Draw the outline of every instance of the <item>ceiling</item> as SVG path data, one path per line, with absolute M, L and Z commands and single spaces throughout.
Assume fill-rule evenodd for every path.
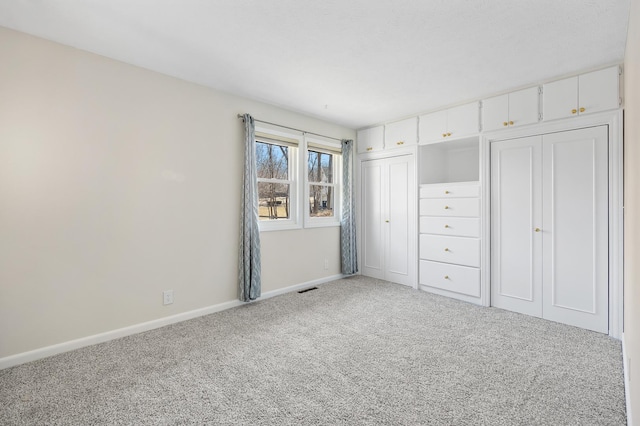
M 0 0 L 0 25 L 227 92 L 273 104 L 353 128 L 359 128 L 428 111 L 577 72 L 623 62 L 630 0 L 226 0 Z

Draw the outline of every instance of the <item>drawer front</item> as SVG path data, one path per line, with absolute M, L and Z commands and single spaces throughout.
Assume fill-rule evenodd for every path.
M 480 197 L 480 187 L 476 184 L 470 184 L 468 185 L 435 185 L 421 186 L 420 191 L 420 198 L 434 198 L 467 197 Z
M 479 217 L 480 209 L 480 200 L 477 198 L 455 198 L 450 199 L 442 198 L 434 198 L 430 199 L 420 199 L 420 215 L 425 216 L 461 217 Z
M 480 270 L 476 268 L 453 265 L 421 260 L 419 266 L 419 284 L 477 297 L 480 297 Z
M 479 267 L 480 263 L 480 241 L 476 238 L 454 237 L 425 234 L 421 234 L 419 243 L 420 247 L 420 258 L 422 259 L 461 265 L 468 266 Z
M 453 236 L 473 237 L 480 238 L 480 222 L 479 218 L 449 217 L 436 217 L 424 216 L 420 218 L 420 233 L 424 233 L 433 234 Z

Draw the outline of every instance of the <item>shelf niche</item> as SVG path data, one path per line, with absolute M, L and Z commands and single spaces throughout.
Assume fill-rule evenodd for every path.
M 470 182 L 479 180 L 479 137 L 473 137 L 471 138 L 463 139 L 425 145 L 420 146 L 419 151 L 419 172 L 420 184 L 427 184 L 461 182 Z

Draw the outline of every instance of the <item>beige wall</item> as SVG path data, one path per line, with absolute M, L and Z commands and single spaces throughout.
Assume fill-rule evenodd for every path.
M 249 112 L 257 118 L 339 138 L 355 138 L 355 131 L 257 102 L 251 101 L 6 29 L 0 28 L 0 244 L 0 358 L 7 356 L 236 299 L 238 237 L 244 126 L 235 114 Z M 339 274 L 338 228 L 263 233 L 263 292 Z M 163 289 L 175 290 L 175 304 L 163 307 L 160 297 Z M 323 259 L 329 259 L 329 270 L 324 270 Z
M 625 141 L 624 145 L 625 212 L 625 248 L 624 331 L 625 346 L 627 359 L 632 361 L 630 384 L 631 407 L 636 424 L 640 424 L 640 262 L 640 0 L 633 0 L 631 10 L 625 58 Z

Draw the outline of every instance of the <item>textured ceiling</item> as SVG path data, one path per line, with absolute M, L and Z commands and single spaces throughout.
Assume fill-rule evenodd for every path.
M 0 0 L 0 25 L 224 91 L 256 99 L 355 128 L 399 118 L 580 71 L 623 61 L 630 0 L 211 0 Z

